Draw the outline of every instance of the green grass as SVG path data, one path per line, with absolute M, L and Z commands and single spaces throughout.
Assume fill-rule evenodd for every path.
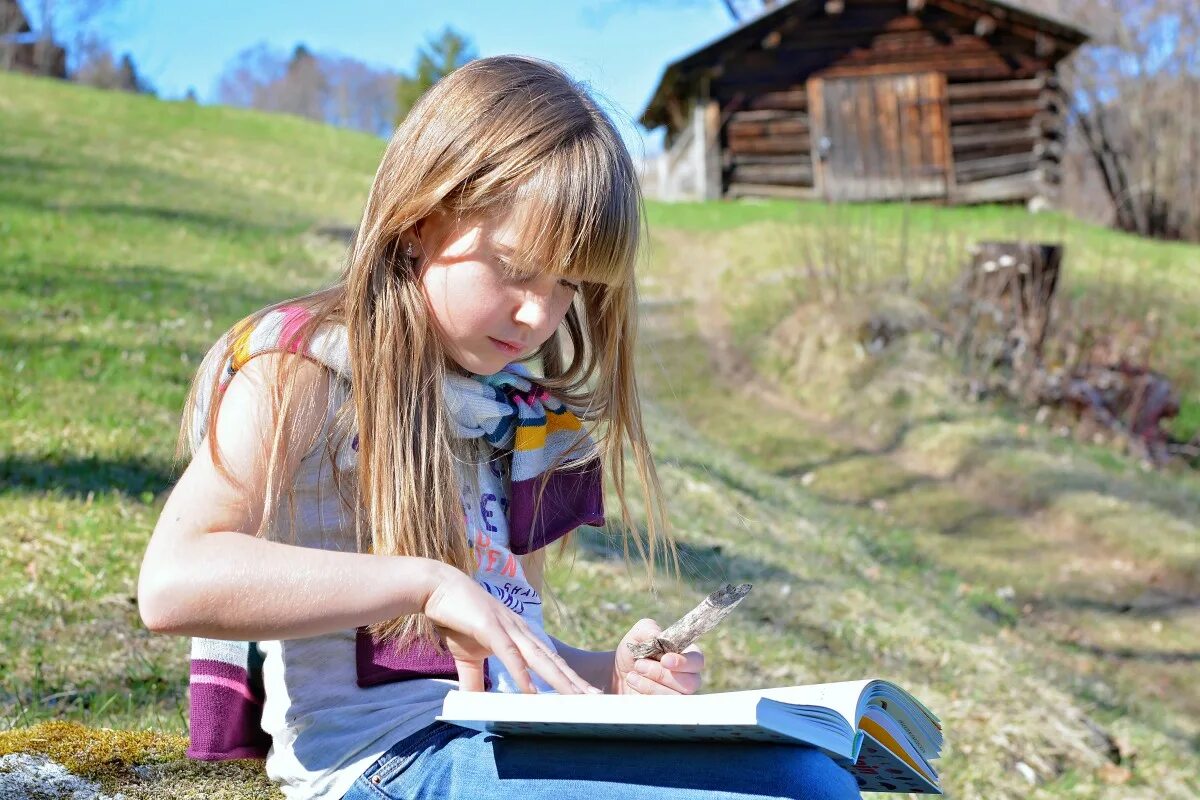
M 1183 439 L 1200 433 L 1200 304 L 1200 246 L 1155 242 L 1084 223 L 1058 213 L 1031 215 L 1017 207 L 943 208 L 929 205 L 877 204 L 839 206 L 820 203 L 742 202 L 723 204 L 650 204 L 648 214 L 652 228 L 675 231 L 687 238 L 719 274 L 737 341 L 745 347 L 757 347 L 799 304 L 819 298 L 855 297 L 868 288 L 903 289 L 921 297 L 943 297 L 968 260 L 968 247 L 978 241 L 1019 239 L 1062 243 L 1066 252 L 1060 292 L 1073 319 L 1115 332 L 1125 339 L 1140 333 L 1155 341 L 1150 353 L 1150 366 L 1168 376 L 1181 391 L 1183 408 L 1171 429 Z
M 652 240 L 640 279 L 645 305 L 640 363 L 648 423 L 680 542 L 684 580 L 652 587 L 600 531 L 583 531 L 574 558 L 552 566 L 549 620 L 555 635 L 583 646 L 610 647 L 638 616 L 672 618 L 722 581 L 752 581 L 755 593 L 707 640 L 709 690 L 881 675 L 910 687 L 945 719 L 948 747 L 942 769 L 950 794 L 967 797 L 1191 797 L 1198 792 L 1197 692 L 1186 679 L 1194 663 L 1142 659 L 1145 654 L 1195 651 L 1198 482 L 1193 475 L 1150 474 L 1104 447 L 1064 440 L 1008 408 L 955 402 L 945 390 L 943 365 L 916 341 L 874 360 L 855 355 L 851 319 L 865 287 L 904 284 L 922 292 L 944 287 L 970 239 L 1032 233 L 1069 240 L 1070 292 L 1127 303 L 1133 317 L 1151 302 L 1172 335 L 1195 323 L 1195 248 L 1142 242 L 1054 216 L 1031 218 L 1014 209 L 838 208 L 793 203 L 650 205 Z M 158 752 L 175 753 L 185 727 L 186 641 L 146 634 L 133 604 L 137 563 L 178 466 L 171 458 L 181 405 L 200 356 L 227 324 L 262 305 L 330 282 L 342 247 L 312 232 L 323 224 L 353 225 L 383 147 L 380 141 L 283 117 L 171 103 L 0 74 L 0 465 L 0 515 L 9 545 L 0 551 L 0 728 L 14 729 L 0 749 L 42 735 L 29 725 L 50 720 L 165 733 Z M 133 782 L 119 757 L 105 787 L 128 795 L 262 797 L 261 776 L 164 766 L 157 783 Z M 713 366 L 713 338 L 726 334 L 781 401 L 770 406 L 757 383 L 729 383 Z M 1097 729 L 1137 750 L 1131 781 L 1114 783 Z M 1194 369 L 1197 342 L 1164 336 L 1163 363 Z M 796 351 L 780 350 L 781 322 L 789 319 Z M 1027 785 L 1016 763 L 1032 768 L 1038 786 Z
M 846 548 L 863 547 L 878 560 L 869 574 L 876 581 L 891 577 L 914 595 L 899 599 L 892 614 L 875 607 L 865 616 L 909 631 L 915 643 L 927 634 L 911 626 L 913 610 L 926 600 L 942 613 L 940 641 L 965 641 L 989 629 L 1003 645 L 1012 672 L 1067 692 L 1070 704 L 1134 742 L 1172 737 L 1179 761 L 1140 766 L 1126 785 L 1122 771 L 1060 761 L 1034 795 L 1133 796 L 1152 790 L 1183 797 L 1197 761 L 1199 695 L 1193 681 L 1200 629 L 1200 474 L 1150 472 L 1109 448 L 1064 438 L 1005 405 L 966 403 L 953 389 L 955 368 L 922 332 L 903 338 L 876 356 L 866 356 L 858 345 L 858 327 L 873 313 L 916 319 L 918 303 L 945 289 L 965 258 L 951 258 L 938 242 L 959 241 L 954 250 L 965 254 L 972 230 L 984 237 L 1011 238 L 1019 226 L 1058 225 L 1073 257 L 1071 290 L 1083 293 L 1118 327 L 1141 310 L 1112 300 L 1164 291 L 1145 275 L 1103 270 L 1105 248 L 1125 248 L 1181 295 L 1162 302 L 1157 323 L 1175 333 L 1154 355 L 1187 371 L 1195 356 L 1189 300 L 1200 294 L 1200 277 L 1192 271 L 1200 248 L 1141 242 L 1059 218 L 1029 217 L 1018 209 L 835 208 L 801 203 L 790 222 L 756 220 L 705 231 L 692 230 L 686 211 L 675 228 L 660 221 L 644 280 L 652 291 L 676 296 L 674 326 L 652 317 L 652 330 L 677 334 L 657 350 L 647 385 L 659 403 L 713 438 L 712 452 L 731 449 L 756 467 L 799 482 L 827 508 L 804 515 L 835 528 L 853 519 L 863 527 L 847 536 Z M 714 374 L 732 347 L 777 393 L 772 403 L 752 384 L 745 394 L 713 392 Z M 973 687 L 992 719 L 1022 716 L 1016 709 L 998 710 L 969 664 L 951 662 L 939 677 L 944 686 Z M 1020 796 L 1019 782 L 973 773 L 978 764 L 968 758 L 956 789 L 983 796 L 1006 790 Z M 922 236 L 929 255 L 924 275 L 891 258 L 904 236 L 918 253 Z M 978 719 L 949 722 L 967 756 L 977 751 Z M 861 591 L 864 576 L 828 571 L 824 592 Z M 1010 724 L 1026 742 L 1049 736 L 1053 723 L 1028 719 Z M 715 338 L 724 357 L 704 358 Z M 791 414 L 779 412 L 780 398 L 792 403 Z M 838 656 L 852 663 L 843 640 Z
M 256 307 L 331 280 L 330 247 L 307 232 L 325 222 L 352 223 L 382 148 L 380 141 L 290 119 L 106 93 L 0 74 L 0 405 L 0 511 L 9 544 L 0 554 L 0 591 L 7 620 L 0 637 L 0 719 L 12 726 L 57 716 L 110 725 L 182 729 L 184 641 L 148 636 L 138 622 L 133 600 L 137 566 L 159 504 L 177 469 L 171 458 L 183 399 L 199 359 L 221 330 Z

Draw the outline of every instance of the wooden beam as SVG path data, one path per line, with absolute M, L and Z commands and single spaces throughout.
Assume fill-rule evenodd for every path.
M 1019 37 L 1034 42 L 1039 31 L 1033 27 L 1015 21 L 1003 12 L 999 7 L 992 5 L 993 23 L 997 19 L 1005 19 L 1007 30 Z M 934 0 L 935 5 L 950 13 L 969 18 L 981 10 L 977 7 L 970 4 L 976 0 L 964 0 L 960 3 L 956 0 Z
M 807 115 L 803 112 L 767 109 L 761 110 L 739 110 L 732 111 L 729 117 L 729 123 L 744 122 L 764 122 L 788 120 L 807 122 Z
M 733 154 L 802 154 L 811 152 L 811 140 L 809 135 L 776 135 L 747 138 L 739 137 L 729 137 L 727 147 Z
M 795 154 L 735 154 L 726 150 L 726 161 L 729 167 L 745 165 L 777 165 L 781 166 L 812 165 L 811 153 Z
M 948 85 L 947 90 L 947 98 L 952 101 L 958 100 L 971 101 L 1016 98 L 1024 99 L 1037 98 L 1046 87 L 1046 80 L 1040 76 L 1029 79 L 1004 80 L 996 81 L 975 81 Z
M 1015 102 L 1011 101 L 990 101 L 974 103 L 951 103 L 949 109 L 950 123 L 963 123 L 1006 120 L 1032 119 L 1045 108 L 1038 101 Z
M 777 165 L 772 164 L 750 165 L 737 165 L 732 168 L 730 178 L 732 183 L 775 185 L 802 186 L 813 186 L 813 169 L 811 162 L 807 164 Z
M 702 200 L 719 199 L 722 195 L 722 180 L 720 134 L 720 106 L 717 100 L 705 100 L 702 105 L 703 121 L 703 148 L 704 194 Z
M 819 195 L 814 188 L 795 186 L 784 186 L 764 184 L 731 183 L 726 193 L 727 197 L 768 197 L 790 199 L 816 199 Z
M 1042 175 L 1040 171 L 1032 171 L 1025 174 L 985 180 L 973 183 L 960 183 L 950 198 L 951 202 L 970 203 L 998 202 L 1029 199 L 1037 194 L 1042 182 Z
M 1039 31 L 1035 39 L 1035 54 L 1041 58 L 1047 58 L 1053 55 L 1056 49 L 1056 44 L 1053 38 Z
M 1038 167 L 1038 158 L 1033 152 L 1027 151 L 1018 153 L 970 160 L 965 159 L 960 155 L 956 160 L 955 169 L 959 184 L 1026 173 Z
M 757 138 L 761 136 L 788 135 L 807 135 L 810 126 L 806 118 L 800 117 L 770 121 L 732 120 L 726 128 L 728 136 L 749 139 Z
M 994 125 L 989 124 L 977 130 L 960 133 L 955 127 L 951 128 L 951 142 L 955 151 L 1010 147 L 1033 148 L 1041 138 L 1038 132 L 1027 126 L 1006 130 L 996 130 Z

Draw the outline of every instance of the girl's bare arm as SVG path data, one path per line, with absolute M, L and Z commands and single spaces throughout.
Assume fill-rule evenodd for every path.
M 235 375 L 221 401 L 216 431 L 223 463 L 241 480 L 239 488 L 217 472 L 205 440 L 167 499 L 144 556 L 138 587 L 139 610 L 146 625 L 153 631 L 228 639 L 275 639 L 311 636 L 374 622 L 421 610 L 434 588 L 455 571 L 439 562 L 420 558 L 379 556 L 324 551 L 265 540 L 252 535 L 262 518 L 266 467 L 263 449 L 271 418 L 267 380 L 274 371 L 276 354 L 254 358 Z M 290 485 L 306 447 L 323 421 L 323 401 L 298 413 L 286 433 L 290 453 L 283 466 L 282 485 Z M 298 389 L 324 399 L 331 379 L 326 369 L 306 360 L 300 367 Z
M 223 461 L 239 480 L 237 486 L 216 471 L 205 440 L 168 498 L 144 556 L 138 590 L 140 613 L 147 627 L 158 632 L 236 640 L 298 639 L 373 623 L 408 613 L 424 612 L 442 634 L 455 663 L 462 689 L 483 690 L 483 661 L 490 653 L 499 657 L 526 693 L 536 691 L 528 672 L 532 669 L 560 693 L 596 692 L 557 655 L 547 650 L 520 619 L 462 572 L 440 562 L 424 558 L 333 552 L 269 541 L 252 535 L 262 519 L 266 478 L 264 438 L 272 428 L 268 377 L 274 370 L 273 355 L 253 359 L 234 376 L 222 399 L 216 427 Z M 303 454 L 323 420 L 323 402 L 297 415 L 284 434 L 290 443 L 280 485 L 290 485 Z M 301 389 L 324 398 L 331 378 L 324 368 L 306 361 L 301 367 Z

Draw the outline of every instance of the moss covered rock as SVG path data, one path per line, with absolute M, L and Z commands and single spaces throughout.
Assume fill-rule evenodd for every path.
M 103 800 L 165 798 L 181 800 L 268 800 L 282 796 L 266 777 L 260 762 L 250 761 L 210 763 L 189 760 L 186 756 L 186 737 L 149 731 L 125 731 L 89 728 L 78 723 L 53 721 L 26 728 L 0 731 L 0 784 L 3 797 L 26 797 L 30 800 Z

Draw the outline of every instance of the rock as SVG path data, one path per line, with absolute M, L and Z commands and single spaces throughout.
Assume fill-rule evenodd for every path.
M 260 761 L 199 762 L 185 758 L 186 737 L 153 731 L 127 731 L 88 727 L 75 722 L 50 721 L 29 727 L 0 731 L 0 800 L 279 800 L 281 793 L 268 779 Z
M 122 794 L 112 796 L 102 793 L 98 784 L 75 775 L 60 764 L 45 757 L 26 754 L 11 754 L 0 757 L 0 796 L 9 800 L 125 800 Z

